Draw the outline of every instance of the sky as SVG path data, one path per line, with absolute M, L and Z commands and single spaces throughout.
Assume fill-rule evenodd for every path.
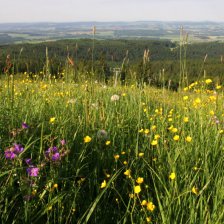
M 98 21 L 159 21 L 220 21 L 224 22 L 224 0 L 0 0 L 0 23 L 21 22 L 63 22 Z

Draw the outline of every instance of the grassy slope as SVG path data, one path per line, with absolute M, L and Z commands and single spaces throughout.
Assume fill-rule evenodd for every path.
M 50 84 L 46 82 L 34 82 L 27 80 L 17 80 L 13 89 L 13 79 L 1 80 L 0 93 L 1 154 L 0 179 L 0 219 L 5 223 L 19 222 L 26 223 L 37 223 L 42 220 L 48 223 L 84 223 L 88 221 L 92 223 L 145 223 L 151 219 L 153 223 L 220 223 L 224 222 L 223 205 L 224 192 L 223 187 L 223 146 L 223 87 L 215 91 L 205 91 L 210 84 L 193 85 L 185 92 L 175 93 L 148 87 L 141 89 L 134 86 L 122 87 L 105 87 L 99 84 L 91 84 L 87 82 L 82 84 L 69 84 L 58 82 Z M 24 151 L 13 160 L 4 159 L 4 150 L 16 142 L 24 145 Z M 47 160 L 44 151 L 53 146 L 57 146 L 64 155 L 59 161 L 54 162 Z M 40 168 L 38 177 L 29 177 L 26 172 L 28 165 L 24 162 L 24 158 L 32 158 L 32 164 Z M 119 101 L 111 101 L 111 96 L 115 94 L 119 96 Z M 29 129 L 21 129 L 21 125 L 24 121 L 29 125 Z M 91 136 L 91 141 L 87 143 L 83 142 L 85 136 Z M 138 177 L 144 177 L 143 183 L 135 182 Z M 107 135 L 99 135 L 99 130 L 106 130 Z M 63 146 L 59 141 L 64 138 L 67 143 Z M 140 185 L 141 191 L 135 194 L 136 187 Z M 173 179 L 169 178 L 172 172 L 177 176 Z M 187 136 L 191 137 L 192 141 L 186 141 Z M 179 136 L 179 140 L 174 140 L 174 136 Z

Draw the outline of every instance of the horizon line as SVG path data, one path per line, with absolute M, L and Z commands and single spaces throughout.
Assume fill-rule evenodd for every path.
M 223 21 L 219 20 L 220 21 L 216 20 L 109 20 L 105 21 L 95 20 L 81 21 L 81 20 L 79 21 L 30 21 L 26 22 L 24 21 L 16 22 L 0 22 L 0 24 L 22 24 L 47 23 L 56 23 L 60 24 L 67 23 L 126 23 L 143 22 L 178 22 L 183 22 L 200 23 L 204 22 L 213 23 L 224 23 L 224 19 Z

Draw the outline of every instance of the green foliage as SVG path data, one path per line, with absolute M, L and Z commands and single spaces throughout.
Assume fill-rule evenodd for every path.
M 134 85 L 130 86 L 105 87 L 100 83 L 67 83 L 57 79 L 53 82 L 31 79 L 17 75 L 15 80 L 11 77 L 2 77 L 0 89 L 0 141 L 0 157 L 1 161 L 0 170 L 0 220 L 4 223 L 114 223 L 144 223 L 148 222 L 155 223 L 223 223 L 224 219 L 223 209 L 224 185 L 223 173 L 224 167 L 223 158 L 223 87 L 208 79 L 191 85 L 182 92 L 177 93 L 148 87 L 141 89 Z M 21 144 L 25 149 L 13 159 L 7 159 L 4 153 L 14 150 L 14 143 Z M 54 161 L 47 150 L 55 146 L 60 154 L 60 159 Z M 33 166 L 39 168 L 39 174 L 31 177 L 27 172 L 27 168 Z M 31 165 L 25 160 L 26 158 L 31 158 Z M 20 126 L 25 122 L 28 126 Z

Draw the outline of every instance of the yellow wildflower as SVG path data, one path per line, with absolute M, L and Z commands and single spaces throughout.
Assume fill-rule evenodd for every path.
M 108 142 L 107 140 L 105 144 L 108 145 L 106 146 L 110 145 L 111 142 L 108 140 Z
M 192 141 L 192 137 L 188 136 L 185 138 L 186 142 L 191 142 Z
M 115 160 L 118 160 L 120 156 L 118 155 L 120 154 L 115 154 L 117 155 L 114 155 Z
M 155 206 L 152 202 L 148 202 L 147 205 L 147 210 L 151 211 L 152 213 L 154 211 L 155 207 Z
M 49 121 L 49 123 L 53 123 L 52 124 L 55 122 L 56 118 L 55 117 L 51 117 Z
M 145 130 L 143 129 L 141 129 L 137 132 L 141 133 Z
M 131 170 L 129 169 L 125 171 L 124 174 L 126 176 L 129 178 L 131 178 Z
M 139 194 L 141 192 L 141 188 L 140 185 L 138 185 L 134 187 L 134 192 L 135 194 Z
M 152 146 L 155 146 L 159 143 L 158 142 L 157 140 L 153 140 L 151 143 Z
M 200 98 L 196 98 L 194 102 L 196 104 L 200 104 L 201 103 L 201 99 Z
M 173 180 L 176 178 L 176 175 L 173 171 L 169 176 L 170 179 Z
M 149 134 L 150 130 L 149 129 L 145 129 L 144 133 L 147 134 Z
M 129 194 L 130 199 L 131 198 L 134 198 L 134 194 Z
M 195 193 L 193 194 L 198 195 L 199 191 L 197 190 L 199 189 L 194 186 L 192 189 L 192 193 Z
M 172 140 L 179 141 L 180 137 L 179 135 L 176 135 L 172 138 L 174 139 Z
M 152 219 L 150 216 L 146 218 L 146 220 L 149 224 L 152 220 Z
M 105 180 L 101 183 L 101 187 L 99 188 L 105 188 L 107 183 L 106 184 L 106 180 Z
M 189 122 L 189 118 L 188 117 L 184 117 L 183 120 L 185 123 Z
M 185 101 L 189 99 L 189 97 L 188 96 L 184 96 L 183 99 Z
M 143 157 L 144 155 L 143 151 L 142 153 L 141 151 L 138 155 L 139 157 Z
M 213 116 L 215 113 L 212 109 L 209 113 L 209 114 Z
M 150 128 L 153 130 L 157 129 L 156 128 L 156 125 L 154 125 Z
M 84 137 L 84 143 L 88 143 L 91 142 L 92 138 L 91 137 L 87 135 L 88 136 Z
M 147 205 L 147 201 L 145 200 L 144 199 L 141 203 L 142 207 L 143 206 Z
M 179 130 L 178 129 L 173 127 L 171 130 L 171 132 L 175 133 Z
M 138 177 L 136 181 L 138 184 L 142 184 L 144 182 L 144 178 L 140 177 Z
M 207 79 L 206 78 L 205 83 L 208 84 L 212 83 L 212 80 L 211 79 Z

